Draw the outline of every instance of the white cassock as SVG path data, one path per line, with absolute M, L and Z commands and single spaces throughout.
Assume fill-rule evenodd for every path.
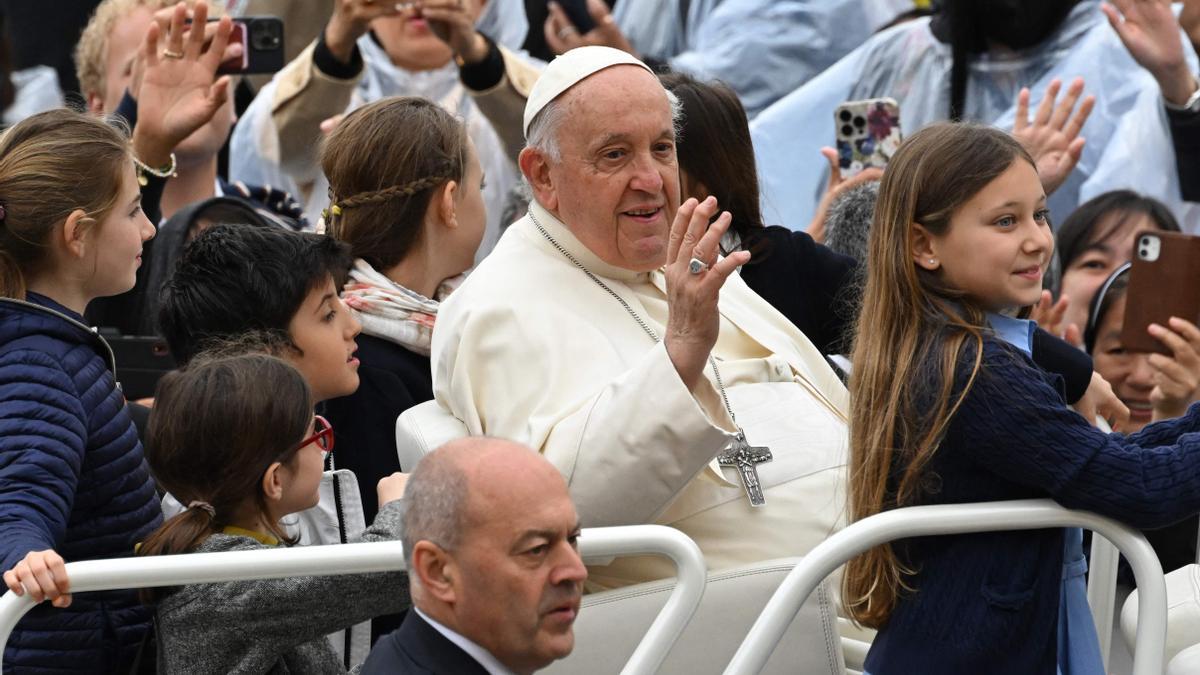
M 734 428 L 710 369 L 691 393 L 679 378 L 662 343 L 655 343 L 616 299 L 557 251 L 527 216 L 508 229 L 492 253 L 441 306 L 432 344 L 434 390 L 437 401 L 466 424 L 471 434 L 511 439 L 540 450 L 565 476 L 584 526 L 656 523 L 672 525 L 695 539 L 713 570 L 766 559 L 802 555 L 844 524 L 847 444 L 847 391 L 819 352 L 789 321 L 732 274 L 720 293 L 721 328 L 714 354 L 735 415 L 752 446 L 769 446 L 774 460 L 757 466 L 767 503 L 761 508 L 750 507 L 736 469 L 720 467 L 715 459 L 730 442 Z M 583 246 L 560 221 L 534 202 L 530 211 L 561 246 L 621 297 L 660 337 L 665 332 L 667 305 L 663 272 L 635 273 L 605 264 Z M 674 575 L 672 564 L 657 557 L 624 558 L 590 571 L 589 587 L 598 590 Z

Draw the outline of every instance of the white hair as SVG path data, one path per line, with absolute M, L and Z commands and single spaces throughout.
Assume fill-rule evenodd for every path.
M 544 106 L 530 123 L 526 143 L 526 147 L 538 150 L 554 162 L 562 161 L 558 133 L 566 112 L 559 99 L 555 99 Z M 663 89 L 671 109 L 672 123 L 676 136 L 680 134 L 684 111 L 681 101 L 673 92 Z

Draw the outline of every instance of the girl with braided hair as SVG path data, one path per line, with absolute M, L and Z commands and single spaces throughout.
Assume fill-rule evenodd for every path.
M 398 465 L 394 434 L 395 420 L 407 408 L 433 398 L 430 358 L 430 340 L 440 301 L 456 286 L 462 274 L 471 267 L 484 233 L 487 216 L 482 193 L 484 177 L 477 155 L 463 123 L 429 100 L 412 97 L 389 97 L 364 106 L 349 114 L 325 140 L 320 162 L 330 184 L 331 204 L 325 215 L 329 234 L 349 244 L 355 260 L 341 297 L 363 325 L 358 344 L 360 386 L 355 394 L 325 402 L 324 414 L 338 431 L 339 467 L 354 471 L 361 486 L 370 486 L 395 471 L 412 469 Z M 365 516 L 368 521 L 376 515 L 375 497 L 369 489 L 362 494 Z

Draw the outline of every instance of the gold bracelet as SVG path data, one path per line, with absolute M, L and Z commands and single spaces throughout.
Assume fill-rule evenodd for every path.
M 158 169 L 152 168 L 140 160 L 135 156 L 131 156 L 136 168 L 137 179 L 140 186 L 145 187 L 149 181 L 147 176 L 153 176 L 164 179 L 173 177 L 177 177 L 177 167 L 175 154 L 171 152 L 169 164 L 165 167 Z

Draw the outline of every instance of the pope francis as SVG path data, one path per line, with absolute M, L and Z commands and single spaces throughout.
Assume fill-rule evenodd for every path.
M 805 553 L 844 523 L 847 391 L 807 338 L 741 281 L 737 271 L 751 253 L 718 254 L 729 219 L 712 199 L 679 205 L 680 179 L 675 150 L 677 108 L 646 65 L 621 51 L 583 46 L 552 61 L 531 91 L 524 113 L 525 147 L 519 165 L 535 196 L 527 215 L 508 229 L 495 249 L 440 309 L 432 344 L 435 397 L 473 433 L 509 439 L 538 448 L 565 475 L 585 526 L 661 523 L 681 529 L 698 543 L 711 569 Z M 591 570 L 590 587 L 605 588 L 674 575 L 667 560 L 627 558 Z

